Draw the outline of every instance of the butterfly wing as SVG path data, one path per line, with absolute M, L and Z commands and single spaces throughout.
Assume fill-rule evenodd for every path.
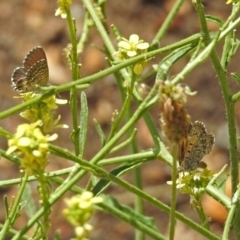
M 44 59 L 42 59 L 37 62 L 30 67 L 26 74 L 26 76 L 29 81 L 30 86 L 29 87 L 33 88 L 37 86 L 37 85 L 42 86 L 44 86 L 48 84 L 49 75 L 47 61 Z
M 188 143 L 186 149 L 184 157 L 184 159 L 181 165 L 181 169 L 188 171 L 192 171 L 196 169 L 199 165 L 200 162 L 205 155 L 210 153 L 212 149 L 214 142 L 214 137 L 213 135 L 208 133 L 206 129 L 204 124 L 201 122 L 197 121 L 193 123 L 189 133 L 188 139 Z
M 21 92 L 21 89 L 25 89 L 25 85 L 27 82 L 26 76 L 26 72 L 27 72 L 25 68 L 21 67 L 17 67 L 13 72 L 11 79 L 12 83 L 12 86 L 14 90 Z
M 23 65 L 26 70 L 30 69 L 33 65 L 39 61 L 44 60 L 47 62 L 47 59 L 44 51 L 42 47 L 38 46 L 39 47 L 36 47 L 29 51 L 29 52 L 24 59 L 23 64 Z
M 197 163 L 195 159 L 197 159 L 196 154 L 199 154 L 196 152 L 198 152 L 196 148 L 197 147 L 197 143 L 198 139 L 196 136 L 189 136 L 188 138 L 187 145 L 185 151 L 184 158 L 181 164 L 181 169 L 187 171 L 191 171 L 197 168 L 198 162 Z
M 215 140 L 214 135 L 210 133 L 210 134 L 207 135 L 206 142 L 205 155 L 209 154 L 212 150 Z
M 27 54 L 23 62 L 23 67 L 19 67 L 15 69 L 13 73 L 11 78 L 13 89 L 21 93 L 23 93 L 33 91 L 38 87 L 36 86 L 45 86 L 48 84 L 49 76 L 48 66 L 46 56 L 44 51 L 42 47 L 35 47 Z

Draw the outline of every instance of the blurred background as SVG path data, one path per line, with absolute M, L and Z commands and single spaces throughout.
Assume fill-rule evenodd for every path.
M 13 97 L 18 95 L 11 87 L 11 74 L 16 67 L 21 66 L 25 56 L 34 46 L 43 46 L 47 56 L 50 74 L 50 84 L 59 85 L 71 81 L 71 74 L 63 55 L 63 50 L 69 42 L 68 28 L 64 19 L 54 16 L 55 11 L 58 7 L 57 1 L 40 0 L 0 0 L 0 111 L 10 108 L 21 102 L 21 100 Z M 228 150 L 225 108 L 219 84 L 213 67 L 210 61 L 206 61 L 197 67 L 184 81 L 194 91 L 198 91 L 197 95 L 190 97 L 187 107 L 193 121 L 198 120 L 204 122 L 209 132 L 215 133 L 216 143 L 213 152 L 204 158 L 211 170 L 217 172 L 224 164 L 228 163 Z M 151 42 L 175 2 L 174 0 L 135 0 L 127 1 L 115 0 L 106 2 L 107 25 L 115 24 L 122 36 L 128 39 L 131 34 L 138 34 L 145 42 Z M 112 114 L 115 109 L 121 109 L 121 99 L 113 76 L 110 75 L 96 82 L 86 91 L 89 107 L 89 118 L 88 145 L 85 158 L 90 160 L 100 148 L 100 141 L 92 122 L 93 118 L 97 119 L 106 133 L 108 133 Z M 165 182 L 171 179 L 171 169 L 164 163 L 157 160 L 145 164 L 142 168 L 143 182 L 145 191 L 167 204 L 170 204 L 170 188 Z M 174 43 L 200 31 L 198 16 L 190 1 L 185 1 L 172 25 L 160 45 L 164 46 Z M 94 227 L 91 239 L 101 240 L 114 239 L 134 239 L 134 231 L 131 226 L 105 213 L 96 213 L 91 222 Z M 104 47 L 96 29 L 90 29 L 89 40 L 79 61 L 82 65 L 82 76 L 86 76 L 104 69 L 107 65 L 105 57 L 96 47 Z M 202 198 L 204 207 L 211 220 L 211 230 L 217 234 L 221 234 L 226 214 L 225 209 L 206 196 Z M 50 239 L 59 228 L 63 239 L 70 239 L 73 235 L 73 230 L 66 222 L 59 210 L 65 207 L 64 202 L 60 202 L 54 206 Z M 56 130 L 60 138 L 54 143 L 73 152 L 72 143 L 68 137 L 72 129 L 69 105 L 61 106 L 58 111 L 62 116 L 61 123 L 68 124 L 71 128 Z M 231 11 L 231 5 L 226 5 L 224 0 L 217 1 L 203 1 L 206 13 L 225 20 Z M 168 215 L 155 209 L 152 205 L 145 204 L 145 215 L 155 218 L 160 232 L 167 235 L 168 223 Z M 19 168 L 2 158 L 0 162 L 0 180 L 9 179 L 19 177 Z M 133 206 L 135 196 L 112 184 L 105 192 L 113 194 L 121 203 Z M 206 239 L 179 221 L 176 228 L 176 240 L 189 239 L 201 240 Z M 152 147 L 153 143 L 143 120 L 137 123 L 139 148 L 144 149 Z M 177 210 L 198 221 L 198 217 L 190 205 L 188 196 L 178 194 Z M 79 1 L 75 1 L 71 6 L 72 14 L 75 18 L 79 37 L 81 33 L 84 14 L 84 10 Z M 13 133 L 18 124 L 25 121 L 16 114 L 1 121 L 0 126 Z M 73 165 L 67 160 L 50 158 L 49 171 L 61 169 Z M 170 79 L 184 68 L 190 57 L 186 57 L 173 66 L 170 73 Z M 0 200 L 5 194 L 9 197 L 15 195 L 16 187 L 0 189 Z M 239 56 L 235 56 L 229 68 L 229 72 L 236 72 L 239 67 Z M 155 123 L 159 126 L 159 114 L 158 105 L 150 111 Z M 25 225 L 26 217 L 24 213 L 14 226 L 18 229 Z M 234 93 L 239 91 L 239 87 L 230 76 L 229 81 Z M 1 149 L 7 149 L 7 140 L 0 137 L 0 145 Z M 69 91 L 60 94 L 57 98 L 69 99 Z M 218 26 L 209 22 L 209 31 L 216 31 Z M 152 64 L 160 61 L 164 56 L 160 56 L 149 63 L 148 70 Z M 236 104 L 236 118 L 239 123 L 239 104 Z M 132 172 L 123 177 L 129 181 L 133 180 Z M 0 210 L 0 222 L 4 222 L 5 213 Z M 118 44 L 110 30 L 110 35 L 115 46 Z M 87 180 L 83 180 L 78 185 L 85 186 Z M 150 86 L 153 82 L 154 78 L 145 83 Z M 221 54 L 221 43 L 218 48 Z M 121 153 L 126 154 L 126 150 Z

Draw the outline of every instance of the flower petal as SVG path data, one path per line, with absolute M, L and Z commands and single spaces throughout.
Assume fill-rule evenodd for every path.
M 137 49 L 144 50 L 148 48 L 149 47 L 149 43 L 145 42 L 143 43 L 141 43 L 137 44 Z
M 127 50 L 128 50 L 132 47 L 131 46 L 128 42 L 124 41 L 120 41 L 118 44 L 118 47 L 123 48 Z
M 136 56 L 137 54 L 137 52 L 135 51 L 127 51 L 127 55 L 130 57 Z
M 31 139 L 27 137 L 23 137 L 18 140 L 18 145 L 22 147 L 25 147 L 30 145 L 31 143 Z
M 137 34 L 133 34 L 129 37 L 129 41 L 134 44 L 138 44 L 139 40 L 139 36 Z

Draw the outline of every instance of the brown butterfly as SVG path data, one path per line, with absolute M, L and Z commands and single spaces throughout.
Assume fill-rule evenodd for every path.
M 192 171 L 196 169 L 198 167 L 202 167 L 202 168 L 206 167 L 206 163 L 202 162 L 201 161 L 203 157 L 211 152 L 214 142 L 214 135 L 210 133 L 208 133 L 205 126 L 202 122 L 196 121 L 195 122 L 190 124 L 189 129 L 189 133 L 187 139 L 184 139 L 182 143 L 180 144 L 179 149 L 179 160 L 180 164 L 179 171 Z
M 42 47 L 38 45 L 38 47 L 33 48 L 26 56 L 23 62 L 23 66 L 21 67 L 17 67 L 13 72 L 11 79 L 13 89 L 19 92 L 20 93 L 24 93 L 28 92 L 35 91 L 38 86 L 46 86 L 48 85 L 49 77 L 49 73 L 46 55 Z

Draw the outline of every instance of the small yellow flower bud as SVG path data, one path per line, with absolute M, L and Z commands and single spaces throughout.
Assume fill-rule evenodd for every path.
M 145 53 L 149 47 L 149 43 L 145 42 L 142 41 L 144 40 L 140 40 L 138 35 L 134 34 L 132 34 L 129 38 L 129 40 L 122 38 L 122 41 L 118 42 L 118 48 L 119 48 L 118 52 L 114 53 L 114 55 L 116 55 L 121 59 L 128 59 L 141 54 Z M 133 70 L 135 74 L 140 75 L 142 72 L 147 62 L 146 60 L 136 64 L 133 66 Z
M 100 197 L 94 197 L 92 192 L 86 191 L 79 195 L 73 196 L 73 197 L 69 199 L 65 199 L 65 202 L 67 206 L 67 208 L 63 210 L 63 214 L 67 217 L 68 221 L 74 226 L 75 226 L 75 233 L 78 238 L 76 239 L 87 239 L 89 233 L 92 229 L 92 226 L 87 223 L 86 223 L 91 217 L 93 213 L 93 206 L 94 204 L 102 202 L 104 200 Z
M 42 124 L 40 120 L 36 122 L 31 124 L 23 124 L 18 126 L 16 133 L 11 140 L 10 138 L 8 142 L 9 147 L 6 154 L 11 154 L 16 153 L 17 156 L 21 157 L 21 166 L 27 170 L 29 174 L 34 173 L 39 173 L 39 171 L 43 171 L 47 163 L 48 155 L 48 142 L 56 139 L 58 135 L 54 134 L 51 136 L 44 136 L 39 128 L 40 125 Z

